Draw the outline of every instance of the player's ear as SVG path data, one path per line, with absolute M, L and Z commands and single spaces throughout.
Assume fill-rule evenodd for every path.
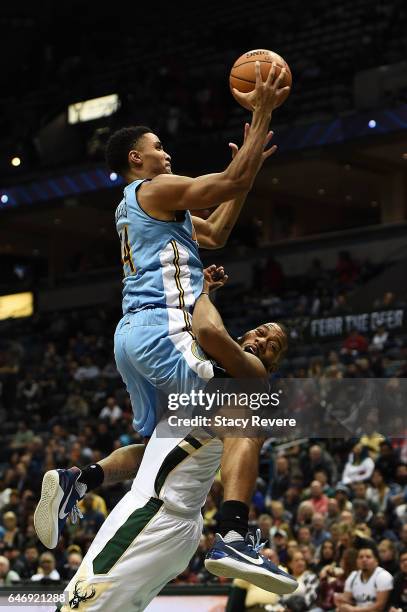
M 133 149 L 129 151 L 128 158 L 129 164 L 138 167 L 142 165 L 142 160 L 139 151 Z

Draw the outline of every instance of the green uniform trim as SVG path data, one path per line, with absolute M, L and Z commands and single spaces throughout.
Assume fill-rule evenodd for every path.
M 129 546 L 157 513 L 163 504 L 161 500 L 154 498 L 150 498 L 148 502 L 142 507 L 134 511 L 128 518 L 125 523 L 121 526 L 98 554 L 93 561 L 93 570 L 95 575 L 108 573 L 125 552 Z
M 154 485 L 155 491 L 158 497 L 166 479 L 172 470 L 176 468 L 183 460 L 192 454 L 191 452 L 179 446 L 185 441 L 196 450 L 202 447 L 202 444 L 196 439 L 189 435 L 188 434 L 182 442 L 170 452 L 164 460 L 157 474 Z

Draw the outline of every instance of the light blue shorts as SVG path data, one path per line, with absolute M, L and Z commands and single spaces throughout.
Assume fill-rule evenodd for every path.
M 191 314 L 176 308 L 159 308 L 153 307 L 124 315 L 117 326 L 114 338 L 114 350 L 117 368 L 121 375 L 131 399 L 134 415 L 133 426 L 142 436 L 150 437 L 157 423 L 157 411 L 158 391 L 165 393 L 189 393 L 192 389 L 199 390 L 214 376 L 213 364 L 200 347 L 191 332 L 185 330 L 187 323 L 191 324 Z

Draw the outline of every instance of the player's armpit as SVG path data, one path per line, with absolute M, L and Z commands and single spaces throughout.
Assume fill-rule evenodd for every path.
M 196 233 L 196 237 L 199 247 L 206 249 L 216 249 L 220 247 L 220 246 L 214 239 L 212 235 L 212 225 L 207 221 L 199 217 L 192 216 L 192 220 Z
M 153 216 L 158 212 L 182 210 L 195 210 L 215 207 L 222 201 L 234 198 L 248 189 L 247 181 L 243 180 L 231 179 L 227 172 L 204 175 L 196 178 L 191 178 L 183 176 L 163 174 L 144 184 L 140 190 L 141 202 L 143 209 Z
M 242 349 L 229 335 L 225 329 L 223 330 L 213 325 L 209 324 L 200 328 L 197 333 L 197 339 L 203 350 L 219 363 L 233 378 L 267 378 L 267 372 L 261 361 L 255 356 L 242 350 Z

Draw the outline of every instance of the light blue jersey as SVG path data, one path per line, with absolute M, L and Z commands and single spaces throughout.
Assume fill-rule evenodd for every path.
M 191 312 L 196 299 L 201 293 L 203 284 L 202 265 L 199 254 L 190 212 L 186 210 L 181 221 L 164 221 L 155 219 L 142 210 L 137 200 L 137 190 L 144 181 L 138 180 L 133 182 L 124 189 L 124 197 L 117 208 L 115 216 L 117 230 L 121 241 L 122 262 L 124 271 L 123 290 L 123 314 L 136 311 L 149 306 L 180 309 L 186 312 Z
M 136 193 L 143 180 L 137 180 L 125 188 L 124 197 L 116 211 L 116 226 L 121 240 L 122 260 L 124 270 L 123 305 L 123 317 L 117 326 L 114 343 L 116 364 L 130 395 L 134 415 L 133 426 L 142 436 L 150 437 L 158 421 L 157 403 L 158 394 L 181 393 L 202 388 L 214 375 L 213 364 L 199 347 L 192 332 L 192 313 L 193 307 L 202 290 L 203 282 L 202 266 L 190 213 L 187 210 L 180 221 L 160 221 L 148 215 L 139 205 Z

